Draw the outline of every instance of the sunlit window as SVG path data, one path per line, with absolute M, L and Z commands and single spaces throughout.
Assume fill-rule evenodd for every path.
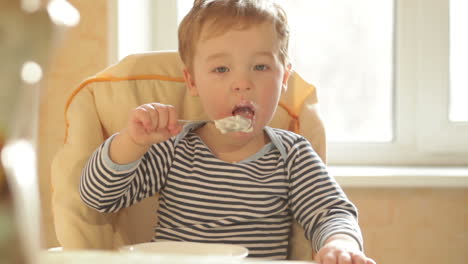
M 193 0 L 177 0 L 177 5 L 178 11 L 177 16 L 179 24 L 181 21 L 191 8 L 194 2 Z
M 118 58 L 121 59 L 126 56 L 133 53 L 148 51 L 152 49 L 151 34 L 151 26 L 149 13 L 146 12 L 150 7 L 148 0 L 140 0 L 136 1 L 120 0 L 118 3 L 118 18 L 117 22 L 118 40 Z
M 468 1 L 464 0 L 451 0 L 450 3 L 450 107 L 449 115 L 451 121 L 468 121 L 468 50 L 468 29 L 467 31 L 468 20 L 467 16 L 468 10 Z
M 288 14 L 291 26 L 292 37 L 291 50 L 293 61 L 298 72 L 307 80 L 318 87 L 320 107 L 323 114 L 327 129 L 327 136 L 330 142 L 383 142 L 392 140 L 393 110 L 392 50 L 393 36 L 393 1 L 389 0 L 372 1 L 364 0 L 346 1 L 348 0 L 319 1 L 301 0 L 297 1 L 281 0 L 280 2 Z

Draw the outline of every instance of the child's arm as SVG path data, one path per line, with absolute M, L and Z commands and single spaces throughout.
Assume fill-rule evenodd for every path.
M 181 128 L 177 127 L 170 132 L 155 123 L 163 124 L 170 123 L 168 119 L 164 120 L 163 113 L 169 115 L 167 106 L 153 104 L 141 106 L 133 111 L 127 128 L 120 133 L 106 140 L 89 159 L 83 171 L 80 183 L 80 194 L 83 201 L 89 206 L 101 212 L 113 212 L 155 194 L 163 186 L 164 178 L 172 162 L 173 150 L 173 140 L 167 140 L 172 133 L 179 132 Z M 177 115 L 172 114 L 172 118 L 176 118 Z
M 357 221 L 357 208 L 349 201 L 344 193 L 332 177 L 328 175 L 325 166 L 312 148 L 307 140 L 299 137 L 290 152 L 288 163 L 290 174 L 290 200 L 291 208 L 295 218 L 304 227 L 307 238 L 311 240 L 314 249 L 320 256 L 328 258 L 330 254 L 337 254 L 343 252 L 354 252 L 357 254 L 362 254 L 362 236 Z M 319 259 L 319 263 L 324 263 L 323 259 Z M 328 263 L 339 263 L 337 261 Z

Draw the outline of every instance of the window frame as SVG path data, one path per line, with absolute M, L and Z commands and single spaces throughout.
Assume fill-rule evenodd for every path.
M 449 104 L 449 15 L 449 1 L 439 0 L 395 0 L 394 63 L 394 140 L 389 143 L 328 143 L 329 163 L 336 165 L 391 165 L 464 166 L 468 165 L 468 122 L 450 122 L 448 118 Z
M 425 1 L 421 1 L 422 8 L 420 10 L 421 23 L 419 25 L 421 32 L 427 32 L 427 34 L 422 34 L 418 40 L 418 57 L 419 61 L 418 66 L 418 75 L 427 77 L 419 79 L 418 92 L 422 102 L 432 102 L 427 104 L 419 103 L 418 118 L 421 124 L 419 144 L 424 151 L 436 154 L 453 153 L 468 153 L 468 122 L 453 122 L 449 120 L 450 86 L 450 1 L 434 0 Z M 464 159 L 468 160 L 468 154 Z

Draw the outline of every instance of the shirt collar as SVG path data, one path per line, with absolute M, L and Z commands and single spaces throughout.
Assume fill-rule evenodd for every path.
M 267 125 L 264 129 L 273 144 L 279 151 L 285 162 L 287 158 L 287 154 L 284 146 L 280 138 L 277 133 L 275 133 L 274 129 L 268 126 Z M 205 124 L 207 122 L 203 121 L 195 121 L 184 125 L 182 131 L 175 138 L 175 145 L 177 145 L 182 138 L 183 138 L 190 132 Z

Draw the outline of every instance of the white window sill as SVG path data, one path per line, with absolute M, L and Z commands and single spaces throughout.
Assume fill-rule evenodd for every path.
M 339 184 L 344 188 L 349 187 L 357 188 L 378 187 L 392 188 L 399 187 L 413 188 L 417 187 L 444 188 L 468 188 L 468 167 L 403 167 L 381 166 L 329 166 L 328 168 L 331 175 L 333 175 Z

